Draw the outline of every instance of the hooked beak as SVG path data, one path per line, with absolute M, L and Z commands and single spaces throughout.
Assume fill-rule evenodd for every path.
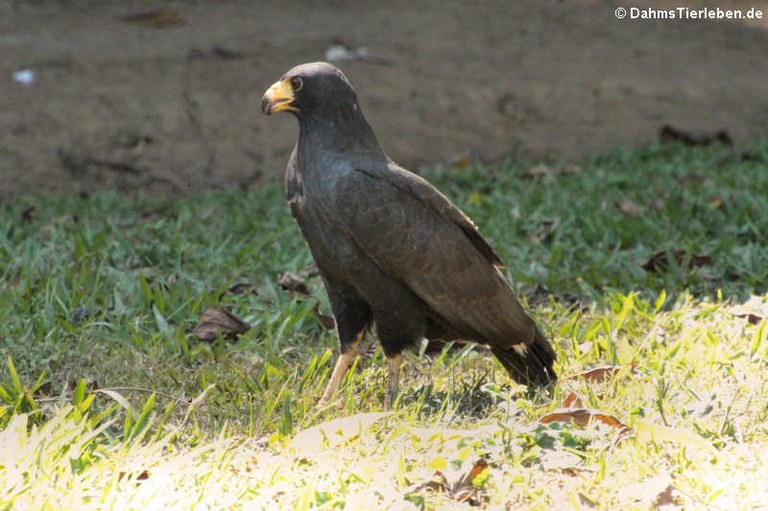
M 295 97 L 289 80 L 285 79 L 277 82 L 270 86 L 264 94 L 262 100 L 262 110 L 264 114 L 269 115 L 287 110 L 287 111 L 298 112 L 298 108 L 292 106 Z

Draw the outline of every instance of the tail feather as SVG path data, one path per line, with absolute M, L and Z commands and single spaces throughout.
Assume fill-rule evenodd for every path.
M 532 343 L 528 345 L 521 344 L 506 348 L 498 346 L 491 346 L 491 350 L 508 372 L 511 378 L 518 383 L 530 386 L 544 386 L 555 381 L 557 377 L 553 367 L 556 356 L 551 345 L 545 336 L 537 329 Z

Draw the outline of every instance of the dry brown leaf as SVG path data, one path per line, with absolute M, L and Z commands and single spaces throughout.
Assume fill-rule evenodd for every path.
M 734 316 L 747 319 L 750 324 L 757 325 L 766 317 L 768 317 L 768 298 L 761 296 L 753 295 L 745 302 L 731 307 L 730 311 Z
M 708 204 L 712 209 L 723 210 L 725 209 L 725 201 L 720 195 L 716 195 L 709 198 Z
M 438 470 L 433 475 L 433 479 L 425 482 L 414 485 L 408 490 L 408 493 L 420 492 L 426 490 L 432 492 L 449 492 L 449 484 L 444 474 Z
M 257 295 L 256 287 L 253 284 L 240 282 L 230 285 L 226 290 L 222 292 L 218 295 L 218 299 L 220 300 L 228 293 L 235 295 L 241 295 L 247 292 L 249 292 L 254 295 Z
M 573 164 L 567 164 L 559 167 L 560 174 L 567 175 L 571 175 L 581 173 L 582 169 L 581 165 Z
M 573 424 L 579 427 L 586 427 L 591 421 L 597 421 L 610 427 L 619 429 L 622 433 L 627 432 L 631 432 L 631 428 L 623 424 L 616 418 L 610 415 L 600 412 L 584 408 L 570 408 L 553 412 L 542 417 L 539 422 L 547 424 L 558 422 Z
M 320 312 L 319 303 L 320 302 L 316 302 L 313 311 L 315 316 L 326 329 L 331 330 L 336 327 L 335 318 L 332 316 L 326 315 Z
M 594 508 L 598 506 L 600 502 L 588 496 L 582 492 L 578 493 L 579 500 L 581 504 L 590 508 Z
M 570 477 L 579 477 L 585 473 L 593 473 L 588 469 L 570 466 L 568 467 L 564 467 L 559 470 L 561 473 Z
M 582 400 L 572 391 L 565 399 L 562 407 L 568 409 L 573 408 L 584 408 Z
M 530 167 L 526 171 L 526 176 L 532 179 L 546 180 L 550 180 L 559 175 L 571 175 L 580 173 L 582 169 L 579 165 L 569 164 L 552 167 L 545 164 L 541 164 Z
M 279 283 L 282 289 L 307 296 L 311 294 L 309 288 L 304 279 L 293 273 L 289 272 L 284 272 L 279 279 Z
M 472 506 L 481 506 L 487 502 L 488 498 L 485 494 L 480 486 L 476 484 L 476 479 L 482 475 L 489 467 L 488 463 L 482 458 L 477 460 L 469 470 L 458 477 L 455 482 L 450 482 L 443 472 L 439 470 L 435 472 L 432 479 L 428 481 L 414 485 L 411 488 L 407 493 L 414 493 L 423 491 L 438 492 L 445 493 L 457 501 L 467 503 Z
M 685 505 L 681 494 L 674 485 L 674 478 L 672 474 L 666 473 L 660 473 L 660 474 L 632 484 L 628 484 L 620 488 L 618 496 L 621 501 L 627 502 L 631 502 L 640 508 L 647 509 L 663 509 L 667 506 L 675 506 L 675 509 Z
M 536 229 L 532 235 L 531 238 L 534 243 L 539 243 L 545 240 L 551 234 L 556 230 L 560 222 L 559 218 L 544 218 L 539 221 Z
M 670 251 L 662 250 L 652 255 L 641 267 L 649 272 L 654 273 L 668 269 L 670 262 L 670 257 L 676 262 L 678 266 L 682 266 L 687 256 L 687 252 L 682 249 L 675 249 Z M 689 269 L 705 266 L 710 266 L 714 264 L 714 260 L 711 256 L 704 254 L 694 254 L 690 256 L 688 264 Z
M 456 156 L 451 162 L 451 166 L 452 170 L 459 172 L 463 171 L 469 168 L 471 163 L 470 155 L 467 153 L 463 153 Z
M 737 152 L 732 152 L 721 157 L 716 160 L 715 166 L 720 167 L 732 162 L 749 161 L 759 162 L 763 160 L 762 159 L 759 154 L 753 152 L 743 151 L 735 151 Z
M 468 485 L 473 486 L 473 488 L 478 488 L 475 486 L 475 480 L 488 469 L 489 465 L 484 459 L 480 458 L 473 465 L 468 472 L 462 475 L 454 485 L 454 492 L 456 492 L 457 488 L 461 486 Z
M 653 211 L 660 211 L 664 209 L 666 205 L 666 198 L 662 197 L 656 197 L 651 201 L 650 208 Z
M 137 474 L 134 478 L 135 483 L 138 485 L 143 481 L 150 478 L 150 474 L 148 470 L 144 469 Z M 127 477 L 134 475 L 128 472 L 120 471 L 118 474 L 118 481 L 120 481 Z
M 454 353 L 462 350 L 470 341 L 459 339 L 450 340 L 450 341 L 438 338 L 428 339 L 426 348 L 424 350 L 424 354 L 432 355 L 442 353 L 447 347 L 450 353 Z
M 657 496 L 653 503 L 654 509 L 672 505 L 677 506 L 682 505 L 682 502 L 680 498 L 676 488 L 670 484 L 661 492 Z
M 626 200 L 620 201 L 616 200 L 614 204 L 617 209 L 623 214 L 630 216 L 638 216 L 646 211 L 645 207 L 630 200 Z
M 662 143 L 673 142 L 681 142 L 687 145 L 693 146 L 700 145 L 707 145 L 718 142 L 728 145 L 733 145 L 733 141 L 729 134 L 724 130 L 720 130 L 716 132 L 697 132 L 687 131 L 673 127 L 669 125 L 663 125 L 659 133 L 659 138 Z
M 333 316 L 325 315 L 317 312 L 316 316 L 321 323 L 325 328 L 329 330 L 333 330 L 336 326 L 335 322 L 335 318 Z
M 34 212 L 36 208 L 34 205 L 30 205 L 25 208 L 20 215 L 20 219 L 22 223 L 27 223 L 32 221 L 34 217 Z
M 184 25 L 185 21 L 178 10 L 170 7 L 164 7 L 159 9 L 137 13 L 125 16 L 121 19 L 127 22 L 140 24 L 150 26 L 158 29 L 176 25 Z
M 219 335 L 228 339 L 235 339 L 246 332 L 251 328 L 249 324 L 243 321 L 227 310 L 222 307 L 212 307 L 205 310 L 200 321 L 190 334 L 204 341 L 213 341 Z
M 529 168 L 526 172 L 527 176 L 534 179 L 551 179 L 555 175 L 555 171 L 550 167 L 544 164 L 540 164 Z
M 588 370 L 579 374 L 565 378 L 563 379 L 583 379 L 587 381 L 598 382 L 602 382 L 616 375 L 619 371 L 625 367 L 620 365 L 613 365 L 609 366 L 602 366 Z M 634 362 L 629 365 L 632 374 L 636 374 L 637 363 Z
M 753 325 L 758 325 L 763 319 L 763 317 L 753 314 L 750 313 L 741 315 L 738 314 L 735 316 L 739 317 L 746 318 L 749 323 Z

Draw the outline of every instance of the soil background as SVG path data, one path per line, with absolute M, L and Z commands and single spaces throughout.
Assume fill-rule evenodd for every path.
M 267 118 L 259 111 L 263 91 L 293 64 L 324 59 L 332 45 L 366 49 L 368 58 L 336 62 L 356 85 L 363 109 L 390 157 L 413 170 L 467 155 L 488 161 L 512 152 L 531 158 L 579 158 L 588 153 L 621 144 L 640 146 L 654 141 L 663 125 L 696 132 L 725 131 L 736 143 L 763 137 L 768 133 L 768 22 L 616 20 L 616 6 L 695 6 L 761 8 L 768 17 L 768 1 L 621 2 L 576 0 L 540 0 L 477 2 L 419 1 L 207 1 L 165 2 L 100 0 L 0 0 L 0 200 L 36 192 L 85 193 L 105 188 L 165 194 L 185 194 L 232 186 L 255 186 L 263 179 L 281 175 L 297 134 L 296 121 L 286 114 Z M 14 73 L 27 69 L 34 71 L 34 81 L 26 85 L 14 80 Z

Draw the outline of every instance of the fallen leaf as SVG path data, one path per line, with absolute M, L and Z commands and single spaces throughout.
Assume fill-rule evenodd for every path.
M 660 211 L 664 209 L 666 205 L 666 198 L 662 197 L 656 197 L 651 201 L 650 208 L 653 211 Z
M 564 380 L 573 379 L 583 379 L 587 381 L 600 382 L 604 381 L 612 377 L 626 366 L 618 365 L 612 365 L 610 366 L 600 366 L 575 375 L 564 378 Z M 637 362 L 630 363 L 630 369 L 632 374 L 636 374 Z
M 631 216 L 636 216 L 641 214 L 647 211 L 645 207 L 630 200 L 626 200 L 620 201 L 617 200 L 614 204 L 617 209 L 623 214 Z
M 565 399 L 562 407 L 568 409 L 573 408 L 584 408 L 582 400 L 572 391 Z
M 448 347 L 448 353 L 455 353 L 465 348 L 466 341 L 462 340 L 452 340 L 450 341 L 438 338 L 433 339 L 428 339 L 426 347 L 424 349 L 424 354 L 438 354 L 443 352 Z
M 150 478 L 150 474 L 148 470 L 145 469 L 140 472 L 133 478 L 137 485 L 141 483 L 141 482 Z M 128 472 L 120 471 L 118 474 L 118 481 L 122 481 L 124 478 L 132 476 L 134 474 Z
M 22 223 L 27 223 L 33 220 L 34 216 L 33 214 L 36 208 L 34 205 L 30 205 L 25 208 L 20 215 L 20 219 Z
M 581 504 L 590 508 L 598 507 L 599 503 L 600 502 L 592 498 L 581 492 L 578 493 L 579 500 Z
M 682 500 L 679 496 L 679 492 L 677 490 L 674 486 L 670 484 L 663 491 L 658 494 L 653 502 L 654 509 L 657 509 L 661 507 L 673 505 L 675 506 L 679 506 L 683 504 Z
M 535 230 L 531 236 L 532 241 L 535 243 L 539 243 L 543 241 L 551 235 L 557 228 L 560 222 L 559 218 L 544 218 L 539 221 Z
M 659 139 L 661 143 L 676 142 L 681 142 L 687 145 L 693 146 L 702 145 L 707 145 L 718 142 L 728 145 L 733 145 L 733 141 L 729 134 L 724 130 L 720 130 L 716 132 L 691 132 L 675 128 L 669 125 L 664 125 L 660 130 L 659 135 Z
M 220 307 L 212 307 L 205 310 L 200 321 L 190 334 L 204 341 L 213 341 L 219 335 L 228 339 L 234 339 L 248 331 L 251 328 L 249 324 L 243 321 L 224 308 Z
M 433 492 L 449 492 L 449 484 L 444 474 L 438 470 L 433 475 L 433 479 L 412 485 L 407 491 L 408 494 L 419 492 L 426 490 Z
M 657 509 L 671 505 L 678 506 L 684 504 L 672 482 L 672 476 L 666 472 L 633 484 L 626 485 L 619 489 L 619 496 L 621 501 L 626 502 L 630 502 L 636 505 L 642 506 L 643 509 Z
M 540 284 L 528 286 L 523 287 L 521 291 L 525 296 L 527 301 L 531 307 L 549 303 L 551 297 L 558 303 L 566 304 L 570 310 L 586 310 L 591 302 L 586 297 L 567 292 L 559 294 L 554 293 L 544 286 Z
M 90 392 L 95 391 L 100 389 L 99 383 L 96 379 L 92 378 L 88 378 L 86 381 L 86 389 Z M 77 387 L 79 383 L 79 379 L 71 379 L 67 381 L 67 389 L 70 391 L 74 391 Z
M 720 196 L 719 195 L 715 195 L 715 196 L 710 197 L 708 204 L 710 208 L 714 209 L 721 210 L 725 209 L 725 203 L 724 199 Z
M 254 295 L 258 294 L 254 285 L 249 283 L 234 283 L 218 295 L 218 299 L 221 300 L 225 294 L 229 293 L 235 295 L 241 295 L 247 292 L 249 292 Z
M 678 266 L 682 266 L 689 253 L 682 249 L 675 249 L 670 251 L 662 250 L 652 255 L 647 261 L 643 263 L 642 268 L 649 272 L 654 273 L 666 270 L 670 264 L 670 256 L 675 261 Z M 714 264 L 714 260 L 711 256 L 704 254 L 694 254 L 690 256 L 688 264 L 689 269 L 705 266 L 710 266 Z
M 574 467 L 570 466 L 568 467 L 564 467 L 560 469 L 559 468 L 560 472 L 570 477 L 578 477 L 585 473 L 591 473 L 590 469 Z
M 532 179 L 549 180 L 553 179 L 555 176 L 566 175 L 571 175 L 580 173 L 582 169 L 579 165 L 569 164 L 551 167 L 545 164 L 540 164 L 531 167 L 526 170 L 526 176 Z
M 137 13 L 125 16 L 121 18 L 123 21 L 150 26 L 158 29 L 176 25 L 184 25 L 185 23 L 179 11 L 176 9 L 168 7 L 164 7 L 159 9 Z
M 470 168 L 471 162 L 471 155 L 465 152 L 455 155 L 448 160 L 447 165 L 453 173 L 459 173 L 464 171 Z
M 329 330 L 333 330 L 336 326 L 334 317 L 332 316 L 322 314 L 318 313 L 316 315 L 318 319 L 325 328 Z
M 583 408 L 569 408 L 556 411 L 546 415 L 539 420 L 540 423 L 547 424 L 557 422 L 573 424 L 579 427 L 586 427 L 591 421 L 597 421 L 610 427 L 619 429 L 623 433 L 628 433 L 632 431 L 629 427 L 620 422 L 617 418 L 601 412 Z
M 745 317 L 750 324 L 755 325 L 759 324 L 763 319 L 763 317 L 752 314 L 748 314 L 744 315 L 736 315 L 739 317 Z
M 293 273 L 289 272 L 284 272 L 279 279 L 279 283 L 282 289 L 307 296 L 311 294 L 306 282 L 300 277 Z
M 550 167 L 544 164 L 540 164 L 534 166 L 527 169 L 526 174 L 529 177 L 535 179 L 550 179 L 554 177 L 555 171 Z
M 475 463 L 467 473 L 461 478 L 459 482 L 461 482 L 476 485 L 477 482 L 479 484 L 478 478 L 488 469 L 489 465 L 484 459 L 480 458 Z
M 178 276 L 173 274 L 166 276 L 160 270 L 150 267 L 145 268 L 137 268 L 136 271 L 152 291 L 159 289 L 165 292 L 167 292 L 174 283 L 178 280 Z
M 748 322 L 754 325 L 758 324 L 766 317 L 768 317 L 768 295 L 763 296 L 753 295 L 745 302 L 734 306 L 730 308 L 730 311 L 734 316 L 747 319 Z
M 480 458 L 473 465 L 470 470 L 460 476 L 451 487 L 451 494 L 458 502 L 466 502 L 473 506 L 481 506 L 486 497 L 481 493 L 483 476 L 486 476 L 489 465 L 484 459 Z
M 406 492 L 406 497 L 415 493 L 427 491 L 438 493 L 445 493 L 458 502 L 463 502 L 473 506 L 481 506 L 488 502 L 488 498 L 483 491 L 482 484 L 487 473 L 489 466 L 487 462 L 481 458 L 476 461 L 469 470 L 458 476 L 452 483 L 442 471 L 438 470 L 433 474 L 433 479 L 412 485 Z
M 315 316 L 326 329 L 331 330 L 336 327 L 335 318 L 332 316 L 326 315 L 320 312 L 319 303 L 320 302 L 316 302 L 313 311 Z
M 729 163 L 736 162 L 744 161 L 753 162 L 758 162 L 763 161 L 761 157 L 758 153 L 743 151 L 739 151 L 737 152 L 732 152 L 720 158 L 715 162 L 715 166 L 721 167 Z
M 34 392 L 33 395 L 35 397 L 51 397 L 53 389 L 53 385 L 51 381 L 45 381 L 40 384 Z M 73 388 L 77 386 L 76 385 L 71 387 Z

